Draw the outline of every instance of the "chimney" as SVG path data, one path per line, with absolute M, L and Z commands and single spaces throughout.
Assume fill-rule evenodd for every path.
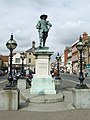
M 35 48 L 35 41 L 32 41 L 32 48 Z
M 81 39 L 86 40 L 88 39 L 88 35 L 87 32 L 83 32 L 82 36 L 83 34 L 83 38 Z

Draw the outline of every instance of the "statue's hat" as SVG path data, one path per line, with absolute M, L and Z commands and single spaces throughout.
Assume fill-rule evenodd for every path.
M 44 16 L 45 19 L 47 19 L 47 15 L 44 14 L 40 16 L 40 17 L 42 20 Z

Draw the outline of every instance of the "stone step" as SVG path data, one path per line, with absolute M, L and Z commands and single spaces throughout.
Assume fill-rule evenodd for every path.
M 28 102 L 35 103 L 50 103 L 63 102 L 64 101 L 64 97 L 63 92 L 60 91 L 59 93 L 55 94 L 46 94 L 42 95 L 34 94 L 30 94 L 30 89 L 25 89 L 27 90 L 22 91 L 21 95 L 22 99 Z

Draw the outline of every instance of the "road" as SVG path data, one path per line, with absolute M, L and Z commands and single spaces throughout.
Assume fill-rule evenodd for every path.
M 80 81 L 78 79 L 78 75 L 71 74 L 61 73 L 62 80 L 63 79 L 67 80 L 65 79 L 69 80 L 78 81 L 76 82 Z M 90 77 L 86 77 L 85 79 L 86 83 L 90 84 Z
M 77 84 L 81 83 L 80 82 L 77 75 L 71 74 L 69 74 L 61 73 L 61 77 L 63 85 L 63 88 L 72 88 L 73 86 L 73 89 L 76 85 Z M 90 85 L 90 77 L 86 77 L 84 81 L 84 83 L 88 85 L 89 87 Z
M 81 81 L 78 80 L 78 76 L 73 74 L 69 74 L 61 73 L 60 76 L 61 74 L 62 84 L 62 88 L 65 89 L 70 88 L 74 88 L 76 85 L 77 84 Z M 7 80 L 7 76 L 0 76 L 0 90 L 5 87 L 5 86 L 8 81 Z M 86 77 L 84 81 L 85 84 L 90 85 L 90 77 Z

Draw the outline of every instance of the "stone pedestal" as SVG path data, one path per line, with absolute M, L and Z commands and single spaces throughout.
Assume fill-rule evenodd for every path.
M 72 93 L 73 97 L 73 106 L 77 108 L 90 108 L 90 89 L 73 89 Z
M 19 79 L 17 84 L 17 88 L 20 88 L 18 89 L 22 90 L 26 89 L 26 79 Z
M 19 108 L 19 102 L 20 98 L 18 97 L 20 97 L 20 93 L 19 89 L 15 89 L 17 90 L 1 90 L 0 93 L 0 110 L 18 110 Z
M 37 78 L 33 78 L 32 86 L 30 90 L 30 93 L 33 94 L 40 94 L 38 95 L 47 94 L 56 94 L 54 80 L 50 77 L 45 78 L 47 77 L 44 78 L 39 78 L 35 77 Z
M 50 57 L 53 53 L 51 50 L 50 52 L 48 47 L 43 47 L 45 48 L 38 49 L 34 52 L 36 63 L 36 74 L 34 74 L 38 77 L 48 77 L 46 76 L 50 75 Z
M 50 51 L 48 47 L 44 47 L 42 48 L 38 48 L 34 53 L 36 60 L 36 73 L 33 79 L 32 80 L 32 84 L 31 91 L 30 89 L 31 94 L 56 94 L 54 81 L 50 75 L 50 57 L 53 53 L 54 52 Z

